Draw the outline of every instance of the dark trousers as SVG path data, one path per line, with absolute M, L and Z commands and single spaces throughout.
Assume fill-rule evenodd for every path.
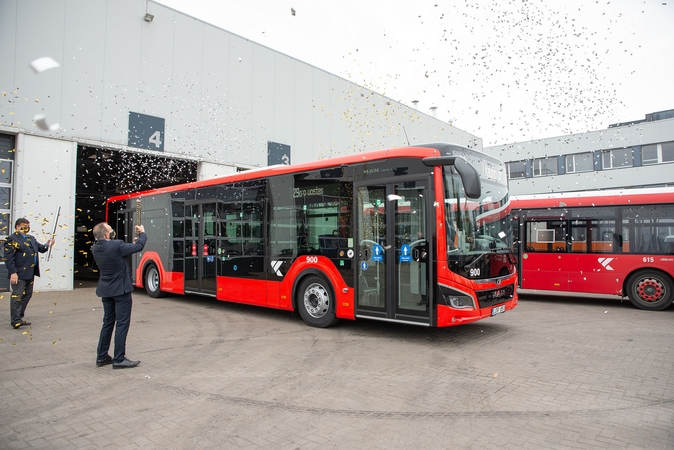
M 10 302 L 10 306 L 11 324 L 14 325 L 23 321 L 24 315 L 27 305 L 31 298 L 33 293 L 34 278 L 27 280 L 23 280 L 19 279 L 17 284 L 12 284 L 10 283 L 12 291 Z
M 125 351 L 126 339 L 129 327 L 132 305 L 132 299 L 131 292 L 122 295 L 111 297 L 102 297 L 102 301 L 104 309 L 103 325 L 101 330 L 97 352 L 97 359 L 101 360 L 108 356 L 113 330 L 116 325 L 114 344 L 114 353 L 113 362 L 118 363 L 124 361 L 125 357 Z

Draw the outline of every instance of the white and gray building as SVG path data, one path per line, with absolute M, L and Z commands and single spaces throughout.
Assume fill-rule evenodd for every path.
M 578 191 L 674 186 L 674 109 L 646 114 L 644 119 L 609 125 L 607 129 L 483 148 L 485 152 L 507 162 L 509 182 L 512 195 L 573 192 Z

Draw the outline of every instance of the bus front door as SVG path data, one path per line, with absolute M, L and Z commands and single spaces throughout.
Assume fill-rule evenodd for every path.
M 185 233 L 185 293 L 199 293 L 211 295 L 216 295 L 216 262 L 215 255 L 216 249 L 217 219 L 215 203 L 186 204 L 186 209 L 191 209 L 191 215 L 186 214 Z
M 432 276 L 432 264 L 431 245 L 426 240 L 432 227 L 427 227 L 429 209 L 428 202 L 432 200 L 428 180 L 410 180 L 391 183 L 356 185 L 357 236 L 356 251 L 356 317 L 429 325 L 431 321 L 432 290 L 430 283 Z

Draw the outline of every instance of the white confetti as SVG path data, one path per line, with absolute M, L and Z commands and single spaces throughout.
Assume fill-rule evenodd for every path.
M 47 124 L 46 118 L 43 114 L 39 114 L 35 116 L 34 116 L 33 120 L 37 126 L 41 129 L 45 131 L 57 131 L 60 127 L 59 123 L 57 123 L 50 125 Z
M 40 73 L 46 70 L 58 67 L 61 65 L 50 57 L 43 57 L 35 60 L 31 62 L 30 66 L 35 73 Z

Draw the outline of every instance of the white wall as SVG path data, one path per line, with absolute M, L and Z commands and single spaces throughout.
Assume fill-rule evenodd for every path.
M 16 183 L 13 192 L 14 199 L 12 229 L 17 218 L 24 217 L 31 222 L 31 232 L 43 245 L 50 238 L 59 204 L 61 208 L 55 237 L 56 243 L 52 249 L 50 261 L 46 261 L 47 254 L 41 254 L 41 276 L 35 279 L 35 290 L 65 290 L 73 288 L 74 227 L 75 183 L 75 167 L 77 148 L 76 143 L 27 135 L 19 135 L 16 142 L 15 177 L 22 182 Z

